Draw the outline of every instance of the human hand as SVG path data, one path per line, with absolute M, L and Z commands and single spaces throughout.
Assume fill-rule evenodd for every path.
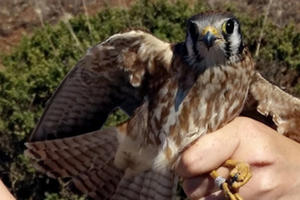
M 220 192 L 214 193 L 219 190 L 215 185 L 214 181 L 208 174 L 213 170 L 219 168 L 226 160 L 231 159 L 248 163 L 250 165 L 252 173 L 252 179 L 239 190 L 239 194 L 246 200 L 261 200 L 259 199 L 268 200 L 286 200 L 300 199 L 300 144 L 277 133 L 277 132 L 261 123 L 245 117 L 238 117 L 229 124 L 213 133 L 204 136 L 197 140 L 193 145 L 183 152 L 181 159 L 176 169 L 178 175 L 184 179 L 183 186 L 185 192 L 190 199 L 200 199 L 204 196 L 206 200 L 212 199 L 216 200 L 225 198 Z M 221 176 L 226 177 L 229 171 L 225 168 L 221 167 L 218 172 Z
M 1 180 L 0 181 L 0 199 L 11 200 L 15 200 L 15 199 L 9 191 L 5 186 Z

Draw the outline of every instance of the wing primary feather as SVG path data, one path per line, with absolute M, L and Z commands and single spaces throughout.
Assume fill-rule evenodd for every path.
M 270 116 L 277 127 L 277 131 L 282 134 L 284 134 L 294 140 L 300 142 L 300 100 L 285 92 L 278 87 L 272 84 L 262 77 L 263 76 L 256 71 L 253 81 L 250 86 L 250 93 L 249 98 L 253 98 L 255 102 L 250 105 L 255 107 L 259 113 L 265 116 Z M 253 108 L 249 107 L 247 109 L 253 110 Z
M 170 44 L 162 41 L 147 33 L 140 31 L 132 31 L 112 36 L 105 41 L 89 49 L 87 53 L 67 75 L 48 102 L 42 116 L 28 141 L 39 141 L 58 138 L 71 137 L 100 129 L 105 122 L 108 116 L 115 108 L 119 107 L 124 110 L 127 114 L 132 115 L 137 107 L 141 105 L 146 95 L 150 93 L 151 85 L 159 79 L 165 79 L 171 64 L 173 54 Z

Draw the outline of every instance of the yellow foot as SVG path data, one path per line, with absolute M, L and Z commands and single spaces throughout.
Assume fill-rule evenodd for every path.
M 250 173 L 250 168 L 249 164 L 232 160 L 227 160 L 224 164 L 223 166 L 228 168 L 231 169 L 230 174 L 229 172 L 229 177 L 226 179 L 218 175 L 218 174 L 215 170 L 210 173 L 210 177 L 214 178 L 215 182 L 224 192 L 226 199 L 235 200 L 242 200 L 242 198 L 238 193 L 238 189 L 248 182 L 252 176 L 251 171 Z
M 250 169 L 250 167 L 248 163 L 233 161 L 235 160 L 227 160 L 224 165 L 225 167 L 233 169 L 230 172 L 229 177 L 229 181 L 228 179 L 231 188 L 236 191 L 248 182 L 252 176 Z

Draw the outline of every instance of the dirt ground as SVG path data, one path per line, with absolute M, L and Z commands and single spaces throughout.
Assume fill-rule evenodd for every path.
M 126 7 L 130 5 L 131 0 L 112 0 L 114 1 L 106 0 L 0 0 L 0 52 L 7 52 L 11 51 L 14 46 L 19 42 L 23 35 L 27 34 L 31 34 L 35 28 L 39 27 L 46 23 L 55 23 L 62 18 L 64 13 L 70 14 L 73 16 L 85 12 L 84 5 L 85 4 L 89 15 L 93 15 L 98 11 L 105 6 L 117 6 Z
M 46 23 L 55 23 L 63 17 L 63 13 L 67 13 L 73 16 L 85 12 L 84 5 L 86 6 L 86 10 L 91 16 L 105 6 L 116 6 L 127 7 L 136 0 L 0 0 L 0 53 L 6 53 L 12 51 L 13 47 L 17 45 L 23 35 L 30 35 L 34 29 L 41 26 Z M 270 9 L 269 19 L 279 26 L 283 26 L 291 21 L 295 22 L 299 31 L 300 29 L 300 0 L 271 0 L 272 2 Z M 270 0 L 206 0 L 211 8 L 220 10 L 224 4 L 235 4 L 239 9 L 243 10 L 251 15 L 263 15 L 266 8 Z

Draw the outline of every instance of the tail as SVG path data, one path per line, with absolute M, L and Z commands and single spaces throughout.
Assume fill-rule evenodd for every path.
M 119 145 L 117 135 L 118 133 L 116 128 L 109 128 L 93 132 L 83 135 L 61 139 L 26 143 L 27 149 L 24 153 L 34 161 L 34 166 L 37 170 L 42 172 L 53 178 L 66 177 L 70 178 L 75 187 L 81 191 L 94 199 L 109 200 L 148 200 L 152 199 L 161 200 L 169 200 L 175 198 L 177 183 L 176 178 L 173 173 L 169 172 L 164 173 L 164 174 L 150 170 L 142 173 L 137 176 L 131 177 L 126 176 L 125 171 L 116 168 L 113 163 L 116 151 Z

